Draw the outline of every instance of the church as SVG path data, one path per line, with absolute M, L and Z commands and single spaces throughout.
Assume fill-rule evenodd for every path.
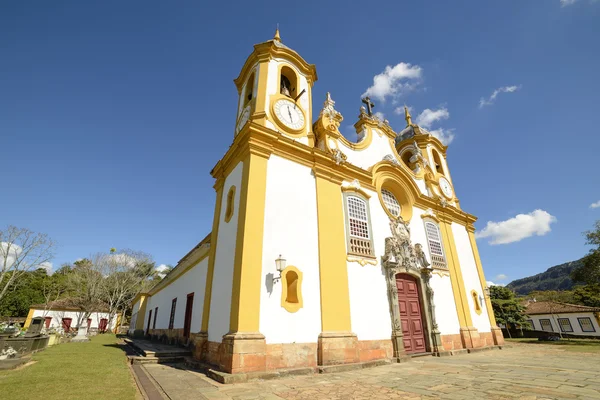
M 474 234 L 476 218 L 462 209 L 453 185 L 447 158 L 447 146 L 412 121 L 409 110 L 405 108 L 406 126 L 398 133 L 372 113 L 372 103 L 365 97 L 355 125 L 359 140 L 351 142 L 339 131 L 343 118 L 329 92 L 320 107 L 313 108 L 312 88 L 318 78 L 315 66 L 306 62 L 299 54 L 282 43 L 278 30 L 273 39 L 256 45 L 234 81 L 239 95 L 232 145 L 211 171 L 216 198 L 212 231 L 180 261 L 168 275 L 147 293 L 140 293 L 134 298 L 130 334 L 188 346 L 196 359 L 231 374 L 392 360 L 423 354 L 441 355 L 463 350 L 503 345 L 504 340 L 493 314 Z

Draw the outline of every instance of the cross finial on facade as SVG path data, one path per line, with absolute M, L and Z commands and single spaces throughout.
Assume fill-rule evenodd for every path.
M 375 106 L 375 105 L 368 96 L 361 100 L 367 107 L 367 111 L 369 116 L 372 116 L 372 108 L 376 107 Z

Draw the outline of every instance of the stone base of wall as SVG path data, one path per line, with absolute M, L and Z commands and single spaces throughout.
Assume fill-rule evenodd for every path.
M 318 350 L 317 354 L 318 364 L 322 366 L 353 363 L 360 362 L 359 349 L 357 336 L 351 332 L 323 332 L 319 335 L 318 342 Z
M 462 339 L 460 334 L 450 334 L 448 335 L 441 335 L 442 345 L 444 350 L 447 351 L 463 349 L 463 344 Z
M 494 346 L 495 344 L 494 338 L 492 332 L 480 332 L 479 335 L 481 347 L 485 347 Z
M 287 343 L 283 344 L 266 344 L 266 369 L 268 370 L 301 368 L 306 367 L 317 367 L 317 343 Z
M 479 333 L 477 329 L 473 327 L 466 328 L 460 328 L 460 334 L 463 346 L 463 348 L 468 348 L 466 349 L 483 347 L 481 341 Z
M 359 361 L 362 362 L 378 360 L 385 359 L 391 359 L 393 356 L 393 344 L 391 340 L 369 340 L 367 341 L 358 341 L 359 357 Z
M 504 339 L 503 334 L 501 328 L 497 327 L 492 327 L 492 331 L 491 331 L 493 338 L 493 340 L 494 344 L 499 345 L 503 345 L 504 343 Z

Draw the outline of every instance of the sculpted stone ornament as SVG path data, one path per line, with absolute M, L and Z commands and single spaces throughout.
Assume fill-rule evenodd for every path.
M 413 146 L 413 154 L 409 160 L 411 166 L 414 165 L 413 172 L 418 175 L 425 167 L 429 165 L 427 159 L 425 159 L 421 150 L 415 140 Z
M 341 113 L 334 109 L 335 101 L 333 101 L 329 92 L 327 92 L 325 101 L 322 109 L 320 113 L 320 118 L 325 117 L 329 120 L 329 124 L 327 124 L 326 129 L 330 131 L 334 132 L 338 129 L 340 124 L 343 119 Z
M 390 219 L 390 228 L 393 236 L 385 239 L 385 253 L 382 260 L 383 264 L 386 268 L 403 268 L 407 271 L 410 269 L 418 270 L 420 269 L 414 247 L 412 245 L 410 239 L 410 229 L 408 225 L 401 216 L 396 219 Z
M 332 157 L 335 163 L 338 165 L 345 163 L 347 159 L 347 156 L 340 150 L 336 148 L 332 150 Z

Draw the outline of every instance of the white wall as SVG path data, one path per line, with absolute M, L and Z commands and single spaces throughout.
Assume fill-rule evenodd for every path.
M 466 294 L 474 327 L 480 332 L 491 332 L 491 328 L 489 320 L 488 312 L 484 298 L 484 293 L 479 276 L 473 252 L 466 227 L 453 222 L 452 225 L 452 230 L 454 237 L 460 266 L 463 277 Z M 477 292 L 482 311 L 479 316 L 475 311 L 475 307 L 474 300 L 471 294 L 472 289 Z
M 551 324 L 554 332 L 558 333 L 560 329 L 558 322 L 558 318 L 569 318 L 573 332 L 563 332 L 570 334 L 592 336 L 600 336 L 600 327 L 592 312 L 584 312 L 580 313 L 558 313 L 554 315 L 549 314 L 543 315 L 530 315 L 529 319 L 534 321 L 534 330 L 542 330 L 540 319 L 550 319 Z M 579 317 L 585 317 L 590 318 L 596 332 L 583 332 L 578 321 Z
M 192 318 L 190 332 L 195 333 L 199 332 L 201 328 L 208 261 L 208 257 L 206 257 L 180 276 L 172 283 L 150 297 L 147 301 L 145 320 L 143 329 L 146 330 L 148 323 L 147 317 L 152 309 L 152 319 L 150 323 L 150 328 L 163 329 L 168 329 L 169 325 L 172 302 L 173 298 L 177 298 L 176 308 L 173 328 L 184 328 L 186 302 L 187 303 L 187 294 L 194 293 L 192 313 Z M 158 308 L 156 323 L 154 328 L 154 320 L 157 306 Z
M 265 214 L 260 312 L 260 332 L 265 335 L 267 343 L 299 343 L 316 342 L 321 331 L 320 292 L 318 246 L 318 229 L 315 180 L 311 169 L 273 154 L 268 161 Z M 302 290 L 303 308 L 292 314 L 281 306 L 282 281 L 272 285 L 272 275 L 277 275 L 275 261 L 280 253 L 287 261 L 287 266 L 296 266 L 303 274 Z
M 41 309 L 35 309 L 32 318 L 37 317 L 52 317 L 52 320 L 50 324 L 50 328 L 62 328 L 62 318 L 72 318 L 71 328 L 76 328 L 80 317 L 82 317 L 82 313 L 73 311 L 63 311 L 55 310 L 45 311 Z M 89 317 L 92 321 L 91 322 L 90 328 L 98 328 L 101 319 L 109 319 L 109 313 L 96 312 L 92 312 Z M 117 318 L 116 315 L 111 324 L 110 329 L 114 329 Z M 83 321 L 84 325 L 87 321 Z
M 216 342 L 221 342 L 222 338 L 229 330 L 231 304 L 233 273 L 234 261 L 239 210 L 239 202 L 242 189 L 241 184 L 242 178 L 243 162 L 239 162 L 227 178 L 224 183 L 217 243 L 211 299 L 211 307 L 208 332 L 209 340 Z M 224 222 L 224 218 L 227 206 L 227 194 L 232 185 L 236 185 L 236 190 L 234 202 L 234 211 L 229 223 Z
M 345 146 L 341 141 L 338 141 L 340 150 L 347 156 L 347 162 L 366 170 L 372 166 L 383 160 L 384 157 L 389 154 L 395 155 L 395 152 L 392 148 L 389 137 L 380 130 L 378 129 L 372 129 L 372 141 L 368 147 L 362 150 L 355 151 L 350 148 Z

